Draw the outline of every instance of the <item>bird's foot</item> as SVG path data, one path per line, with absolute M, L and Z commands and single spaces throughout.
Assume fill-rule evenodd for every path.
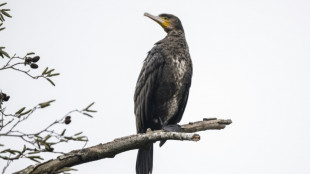
M 164 131 L 169 132 L 180 132 L 181 128 L 181 126 L 177 124 L 171 124 L 169 125 L 163 125 L 162 128 Z M 167 140 L 161 140 L 159 145 L 160 147 L 164 145 Z
M 181 130 L 181 126 L 177 124 L 171 124 L 169 125 L 165 125 L 161 128 L 165 131 L 168 132 L 179 132 Z

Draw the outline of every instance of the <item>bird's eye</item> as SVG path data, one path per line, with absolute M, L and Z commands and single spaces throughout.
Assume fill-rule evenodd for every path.
M 165 20 L 168 20 L 168 17 L 164 17 Z

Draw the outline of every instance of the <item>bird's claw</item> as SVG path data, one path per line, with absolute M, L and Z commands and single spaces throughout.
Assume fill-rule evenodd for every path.
M 181 130 L 181 126 L 177 124 L 172 124 L 170 125 L 165 125 L 161 128 L 165 131 L 168 132 L 179 132 Z

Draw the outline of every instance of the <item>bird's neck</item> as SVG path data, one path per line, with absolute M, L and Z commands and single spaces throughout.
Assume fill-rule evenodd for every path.
M 183 31 L 178 30 L 174 30 L 170 32 L 169 32 L 165 38 L 163 39 L 166 40 L 175 41 L 182 42 L 186 42 L 185 35 Z
M 184 36 L 184 31 L 180 30 L 172 30 L 167 33 L 167 37 L 172 36 L 179 36 L 184 37 L 185 35 Z
M 169 41 L 173 40 L 175 41 L 177 40 L 181 40 L 181 41 L 186 43 L 185 39 L 185 35 L 183 31 L 178 30 L 174 30 L 169 32 L 168 32 L 166 36 L 166 37 L 159 41 L 155 43 L 155 45 L 159 45 L 159 44 L 167 42 L 167 40 L 171 40 Z

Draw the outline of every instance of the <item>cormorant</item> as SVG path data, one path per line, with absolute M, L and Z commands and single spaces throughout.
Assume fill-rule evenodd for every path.
M 181 128 L 177 124 L 181 119 L 186 106 L 189 93 L 189 89 L 191 85 L 192 69 L 192 64 L 187 43 L 185 39 L 185 34 L 181 22 L 178 17 L 171 14 L 161 14 L 158 16 L 154 16 L 148 13 L 143 14 L 161 25 L 167 34 L 165 38 L 157 42 L 149 52 L 145 60 L 136 85 L 134 97 L 136 123 L 137 133 L 145 133 L 148 128 L 153 129 L 151 130 L 163 129 L 167 131 L 177 131 Z M 146 147 L 139 149 L 136 164 L 136 174 L 147 174 L 152 173 L 153 161 L 153 144 L 151 144 Z M 160 146 L 164 144 L 166 141 L 161 141 Z

